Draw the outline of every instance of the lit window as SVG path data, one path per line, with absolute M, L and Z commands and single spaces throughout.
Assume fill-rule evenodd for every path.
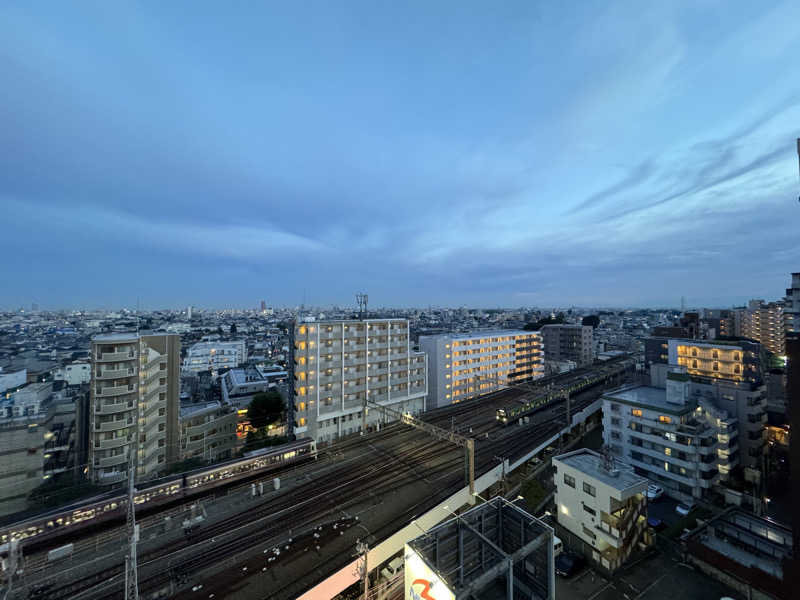
M 631 409 L 631 414 L 636 417 L 642 417 L 643 414 L 641 409 Z
M 306 328 L 305 326 L 301 326 L 299 329 L 299 333 L 302 335 L 306 334 Z
M 659 422 L 668 424 L 672 422 L 672 418 L 668 416 L 660 415 L 659 418 Z

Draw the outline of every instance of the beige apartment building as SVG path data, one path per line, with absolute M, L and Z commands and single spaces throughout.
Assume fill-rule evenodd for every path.
M 428 358 L 428 385 L 429 397 L 428 408 L 434 408 L 469 399 L 501 389 L 506 385 L 525 380 L 537 379 L 544 375 L 544 352 L 540 333 L 529 331 L 498 330 L 459 334 L 446 334 L 420 337 L 420 349 L 426 353 Z
M 92 479 L 99 484 L 115 484 L 125 480 L 132 458 L 138 432 L 138 454 L 136 464 L 136 480 L 145 480 L 155 477 L 179 458 L 179 393 L 180 337 L 175 334 L 114 333 L 95 336 L 92 341 L 92 373 L 90 405 L 89 466 Z
M 427 392 L 427 367 L 425 353 L 412 351 L 408 321 L 401 319 L 367 319 L 296 323 L 294 331 L 294 433 L 299 437 L 311 437 L 320 442 L 361 431 L 363 406 L 367 401 L 366 424 L 369 429 L 386 420 L 376 405 L 383 405 L 400 412 L 415 414 L 424 411 Z

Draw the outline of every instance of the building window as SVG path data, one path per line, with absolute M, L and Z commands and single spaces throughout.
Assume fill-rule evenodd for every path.
M 719 364 L 718 362 L 714 362 L 713 365 L 713 370 L 715 371 L 719 371 Z
M 660 415 L 658 420 L 661 423 L 669 424 L 672 423 L 672 418 L 668 416 L 662 415 Z
M 575 488 L 576 482 L 575 483 L 575 478 L 565 473 L 564 476 L 564 483 L 570 487 Z
M 583 532 L 583 533 L 594 540 L 595 538 L 596 540 L 596 534 L 584 525 L 582 526 Z
M 585 482 L 583 482 L 583 491 L 589 495 L 593 497 L 597 496 L 596 495 L 596 491 L 595 487 Z
M 631 414 L 636 417 L 642 417 L 643 413 L 641 409 L 631 409 Z
M 584 504 L 583 507 L 584 511 L 588 513 L 593 516 L 596 516 L 596 511 L 590 507 Z

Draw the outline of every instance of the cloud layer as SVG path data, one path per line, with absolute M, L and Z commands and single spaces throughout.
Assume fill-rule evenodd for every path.
M 0 308 L 37 302 L 48 307 L 132 305 L 138 296 L 144 306 L 253 306 L 263 298 L 276 305 L 351 303 L 354 291 L 367 290 L 373 303 L 388 305 L 676 305 L 682 295 L 697 304 L 729 305 L 751 297 L 777 297 L 800 262 L 796 137 L 800 136 L 799 38 L 792 32 L 800 17 L 798 3 L 785 2 L 762 14 L 755 5 L 708 2 L 643 8 L 635 3 L 585 5 L 582 14 L 518 2 L 499 10 L 482 5 L 317 5 L 302 10 L 274 5 L 236 10 L 192 5 L 50 7 L 46 13 L 21 5 L 0 7 L 0 69 L 7 84 L 0 107 L 0 200 L 7 225 L 0 243 L 6 257 Z

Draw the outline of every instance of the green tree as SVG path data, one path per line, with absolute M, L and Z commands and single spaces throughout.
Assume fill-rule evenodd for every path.
M 260 429 L 280 419 L 285 407 L 283 399 L 280 393 L 274 390 L 267 392 L 260 392 L 254 395 L 248 409 L 247 415 L 253 428 Z
M 582 325 L 587 326 L 591 326 L 596 329 L 600 324 L 600 320 L 598 315 L 590 315 L 582 318 Z

